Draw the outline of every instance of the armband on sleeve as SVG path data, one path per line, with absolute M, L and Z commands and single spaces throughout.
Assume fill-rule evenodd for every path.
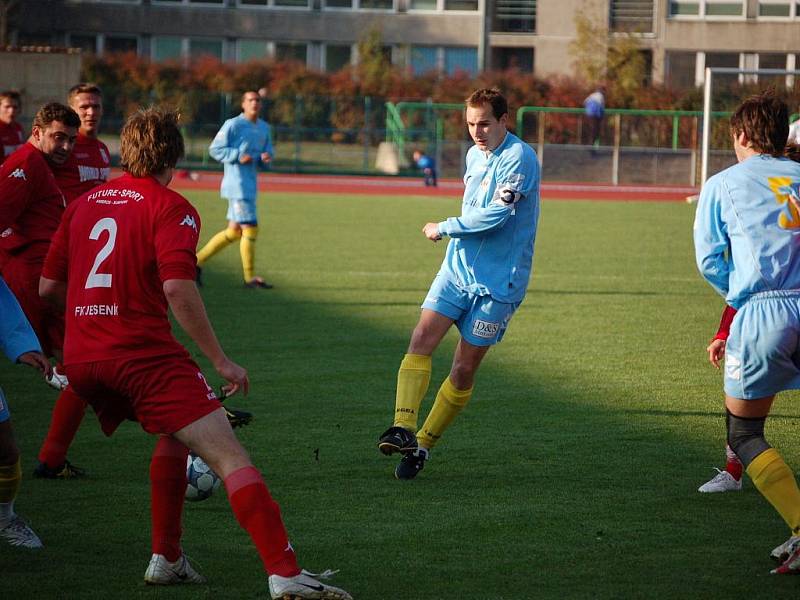
M 523 197 L 521 193 L 510 187 L 501 185 L 496 189 L 491 202 L 503 206 L 511 206 L 520 201 Z

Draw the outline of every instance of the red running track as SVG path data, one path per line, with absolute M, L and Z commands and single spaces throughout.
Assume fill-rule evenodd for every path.
M 464 184 L 459 180 L 440 180 L 437 188 L 425 187 L 421 179 L 403 177 L 275 174 L 259 174 L 259 190 L 282 192 L 418 196 L 433 196 L 461 198 Z M 664 201 L 685 201 L 687 196 L 698 193 L 698 189 L 690 186 L 613 185 L 609 184 L 547 182 L 541 185 L 542 198 L 548 200 L 565 200 Z M 222 174 L 218 172 L 200 172 L 180 171 L 170 186 L 177 189 L 219 190 Z

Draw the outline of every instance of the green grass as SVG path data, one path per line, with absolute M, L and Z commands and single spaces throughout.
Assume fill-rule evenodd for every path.
M 391 477 L 395 461 L 379 455 L 374 444 L 392 416 L 396 372 L 424 295 L 442 257 L 445 245 L 428 243 L 419 231 L 424 223 L 458 212 L 456 199 L 265 195 L 257 266 L 277 287 L 267 293 L 241 289 L 237 249 L 231 247 L 206 267 L 203 295 L 224 347 L 251 372 L 252 394 L 230 404 L 255 412 L 256 420 L 239 434 L 282 507 L 284 518 L 303 565 L 310 569 L 340 568 L 337 582 L 360 600 L 521 600 L 539 598 L 796 598 L 797 579 L 769 577 L 768 551 L 787 537 L 786 526 L 748 482 L 742 494 L 702 495 L 695 490 L 722 461 L 724 442 L 720 374 L 706 362 L 704 349 L 716 327 L 723 303 L 695 273 L 691 243 L 692 209 L 679 203 L 544 202 L 532 285 L 503 342 L 490 352 L 480 371 L 472 403 L 450 429 L 418 480 L 400 483 Z M 106 440 L 89 414 L 69 455 L 92 474 L 88 481 L 46 482 L 25 478 L 17 505 L 44 540 L 47 549 L 36 554 L 0 546 L 1 583 L 11 598 L 254 598 L 268 595 L 255 550 L 234 521 L 223 494 L 185 508 L 184 547 L 211 584 L 188 589 L 148 589 L 141 581 L 149 556 L 147 461 L 154 442 L 132 422 Z M 3 364 L 0 370 L 29 475 L 56 395 L 25 369 Z M 786 393 L 768 423 L 769 438 L 791 464 L 798 465 L 796 393 Z M 225 207 L 214 193 L 192 195 L 204 218 L 204 241 L 223 225 Z M 449 335 L 434 357 L 431 396 L 448 370 L 456 335 Z

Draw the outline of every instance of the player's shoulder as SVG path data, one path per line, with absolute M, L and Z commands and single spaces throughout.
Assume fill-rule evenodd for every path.
M 502 163 L 507 164 L 522 165 L 523 168 L 534 169 L 538 164 L 535 153 L 531 146 L 512 133 L 508 131 L 500 156 Z
M 25 143 L 7 157 L 0 167 L 0 174 L 28 180 L 28 177 L 38 173 L 42 168 L 47 169 L 47 163 L 39 150 L 29 143 Z

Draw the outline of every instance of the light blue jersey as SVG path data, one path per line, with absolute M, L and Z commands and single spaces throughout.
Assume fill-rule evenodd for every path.
M 239 116 L 226 120 L 209 147 L 210 156 L 224 165 L 224 174 L 221 186 L 221 196 L 228 199 L 242 199 L 255 200 L 257 192 L 257 177 L 258 167 L 261 163 L 260 153 L 267 152 L 274 157 L 274 153 L 268 124 L 262 118 L 253 123 L 240 114 Z M 239 163 L 239 157 L 243 154 L 249 154 L 253 160 L 246 164 Z
M 739 309 L 751 295 L 762 292 L 780 290 L 800 290 L 800 213 L 790 200 L 790 195 L 800 200 L 800 164 L 785 158 L 775 158 L 768 155 L 756 155 L 726 169 L 710 178 L 702 188 L 694 224 L 694 239 L 697 266 L 703 276 L 725 300 L 729 305 Z
M 451 237 L 439 275 L 456 283 L 461 289 L 479 296 L 490 296 L 495 300 L 505 303 L 518 303 L 524 298 L 531 273 L 539 210 L 539 195 L 540 173 L 538 160 L 532 148 L 513 134 L 507 133 L 502 143 L 493 151 L 486 153 L 474 146 L 467 153 L 464 181 L 465 187 L 461 217 L 452 217 L 438 224 L 439 234 Z

